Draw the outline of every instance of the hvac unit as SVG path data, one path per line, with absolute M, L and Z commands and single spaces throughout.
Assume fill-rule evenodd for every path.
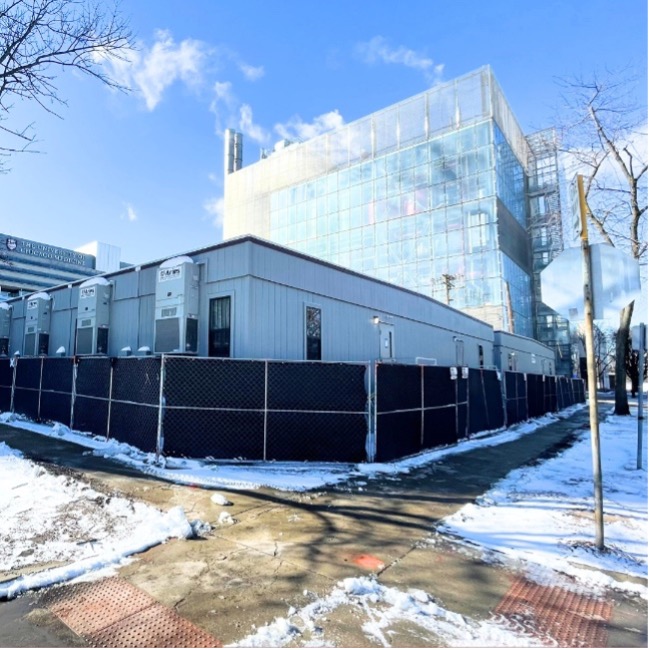
M 154 353 L 171 353 L 194 354 L 198 353 L 198 317 L 199 295 L 199 269 L 188 256 L 180 256 L 164 262 L 158 269 L 156 287 Z
M 8 356 L 9 352 L 9 342 L 11 322 L 11 307 L 5 302 L 0 302 L 0 356 Z
M 110 310 L 111 285 L 105 278 L 97 277 L 83 282 L 79 287 L 79 294 L 76 329 L 76 354 L 81 355 L 99 354 L 108 354 L 108 341 Z
M 51 305 L 51 300 L 49 295 L 43 291 L 30 296 L 26 302 L 26 310 L 24 344 L 23 352 L 24 356 L 32 356 L 47 355 L 48 351 L 49 340 Z

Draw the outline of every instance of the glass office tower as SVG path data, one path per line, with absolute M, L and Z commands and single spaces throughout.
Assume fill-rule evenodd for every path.
M 521 131 L 489 67 L 483 68 L 303 143 L 280 142 L 271 153 L 263 152 L 259 163 L 241 167 L 242 134 L 229 131 L 226 137 L 225 215 L 224 237 L 254 234 L 302 252 L 433 297 L 492 324 L 495 328 L 531 337 L 536 336 L 537 309 L 531 228 L 529 184 L 542 173 L 536 167 L 536 151 Z M 561 251 L 561 227 L 545 231 Z M 551 216 L 560 223 L 560 212 Z M 557 186 L 557 166 L 553 183 Z

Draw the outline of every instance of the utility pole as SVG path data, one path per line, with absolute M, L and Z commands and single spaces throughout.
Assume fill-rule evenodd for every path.
M 580 214 L 581 236 L 581 244 L 583 256 L 583 276 L 585 327 L 585 343 L 587 359 L 587 373 L 592 456 L 592 466 L 594 485 L 594 507 L 596 531 L 595 545 L 599 551 L 604 549 L 603 503 L 602 488 L 602 475 L 600 449 L 597 385 L 594 340 L 591 252 L 588 239 L 587 218 L 587 206 L 584 193 L 583 182 L 583 176 L 577 175 L 577 184 Z
M 441 283 L 445 286 L 446 300 L 446 304 L 449 305 L 453 300 L 451 297 L 451 292 L 455 286 L 455 282 L 459 276 L 452 274 L 444 273 L 440 276 L 441 278 Z

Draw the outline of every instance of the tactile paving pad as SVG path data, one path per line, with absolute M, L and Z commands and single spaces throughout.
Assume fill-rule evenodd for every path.
M 608 602 L 556 587 L 542 586 L 520 577 L 513 584 L 503 599 L 494 611 L 494 615 L 510 627 L 516 628 L 539 638 L 548 646 L 569 647 L 605 647 L 607 643 L 607 624 L 611 617 L 612 607 Z
M 42 604 L 47 607 L 71 629 L 97 647 L 221 647 L 220 641 L 181 617 L 173 610 L 161 604 L 133 585 L 119 578 L 110 578 L 97 582 L 76 584 L 58 588 L 45 595 Z

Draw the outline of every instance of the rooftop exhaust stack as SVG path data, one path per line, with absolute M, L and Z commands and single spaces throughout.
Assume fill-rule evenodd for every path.
M 227 174 L 231 174 L 234 170 L 235 148 L 235 132 L 231 129 L 225 129 L 224 148 L 224 168 Z
M 243 154 L 243 134 L 236 132 L 234 135 L 234 171 L 238 171 L 242 168 Z

